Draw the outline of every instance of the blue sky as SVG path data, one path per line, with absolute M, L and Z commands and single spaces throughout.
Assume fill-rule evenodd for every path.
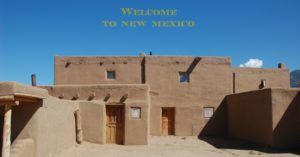
M 0 81 L 16 81 L 30 85 L 30 75 L 34 72 L 37 76 L 38 84 L 53 84 L 54 74 L 54 55 L 71 56 L 95 56 L 110 55 L 135 56 L 142 52 L 152 51 L 154 55 L 177 55 L 200 56 L 230 56 L 232 60 L 232 66 L 237 67 L 252 58 L 257 58 L 263 61 L 263 68 L 275 68 L 279 62 L 284 62 L 291 70 L 300 69 L 299 59 L 300 55 L 300 0 L 211 0 L 207 1 L 195 0 L 89 0 L 82 1 L 68 0 L 37 1 L 33 0 L 0 0 Z M 155 20 L 193 20 L 197 23 L 195 28 L 153 28 L 149 27 L 141 28 L 104 28 L 100 21 L 109 19 L 114 20 L 139 20 L 143 19 L 148 21 Z M 120 7 L 128 7 L 146 9 L 152 8 L 159 9 L 178 9 L 178 17 L 124 17 L 120 12 Z

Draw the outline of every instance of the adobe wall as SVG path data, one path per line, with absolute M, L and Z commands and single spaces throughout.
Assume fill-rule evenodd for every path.
M 290 147 L 299 148 L 300 146 L 300 93 L 300 89 L 272 89 L 272 108 L 273 118 L 272 116 L 273 125 L 272 130 L 273 128 L 273 146 L 276 147 Z
M 281 148 L 299 148 L 300 144 L 300 125 L 299 127 L 300 119 L 300 89 L 280 88 L 273 88 L 271 89 L 266 89 L 234 94 L 227 96 L 228 110 L 228 130 L 230 136 L 239 139 L 246 140 L 259 145 L 276 147 Z
M 120 102 L 120 99 L 126 94 L 128 94 L 128 99 L 124 100 L 127 102 L 128 101 L 132 101 L 143 102 L 148 101 L 149 86 L 144 84 L 89 84 L 85 85 L 66 85 L 44 86 L 40 86 L 40 87 L 48 90 L 49 94 L 53 96 L 61 99 L 70 100 L 74 100 L 87 101 L 101 101 L 107 103 L 116 103 Z M 93 97 L 91 100 L 91 96 Z
M 55 56 L 55 62 L 54 69 L 55 67 L 54 75 L 55 73 L 54 83 L 55 85 L 66 84 L 142 84 L 141 73 L 142 73 L 141 64 L 144 57 L 61 57 Z M 116 80 L 106 80 L 106 70 L 116 70 Z
M 261 80 L 266 80 L 266 86 L 265 88 L 275 87 L 288 88 L 290 87 L 290 74 L 288 69 L 273 69 L 253 68 L 233 68 L 233 72 L 235 75 L 235 80 L 233 80 L 235 83 L 235 93 L 237 93 L 259 89 L 259 85 L 261 84 Z
M 147 101 L 128 101 L 125 105 L 125 127 L 124 144 L 127 145 L 143 145 L 148 144 L 149 132 L 149 108 L 150 104 L 148 102 L 147 103 L 148 99 L 146 99 Z M 130 111 L 131 107 L 140 107 L 141 109 L 141 118 L 139 119 L 135 119 L 131 118 L 131 114 Z
M 116 105 L 125 105 L 125 117 L 124 140 L 124 145 L 141 145 L 148 144 L 149 129 L 148 114 L 148 105 L 146 102 L 136 101 L 129 101 L 124 104 L 113 104 Z M 84 141 L 101 144 L 106 144 L 106 106 L 104 102 L 94 102 L 86 101 L 84 102 L 80 102 L 79 106 L 82 122 L 83 137 Z M 141 107 L 141 119 L 132 119 L 130 116 L 130 111 L 131 107 Z
M 12 110 L 12 134 L 11 132 L 12 145 L 19 140 L 26 139 L 33 139 L 34 145 L 35 157 L 39 157 L 50 156 L 66 149 L 72 146 L 76 143 L 74 111 L 78 108 L 78 103 L 64 100 L 60 100 L 56 98 L 49 96 L 48 98 L 43 100 L 36 104 L 32 103 L 27 103 L 21 102 L 19 106 L 14 106 Z
M 214 118 L 213 123 L 216 127 L 223 125 L 226 114 L 226 105 L 219 107 L 225 96 L 229 94 L 253 90 L 257 90 L 262 80 L 266 80 L 266 87 L 289 87 L 289 69 L 283 69 L 240 68 L 231 68 L 231 63 L 230 58 L 224 57 L 200 57 L 168 56 L 150 56 L 128 57 L 61 57 L 55 56 L 55 85 L 72 84 L 85 85 L 92 84 L 148 84 L 151 88 L 150 94 L 151 96 L 150 135 L 161 135 L 161 107 L 175 107 L 175 135 L 196 135 L 203 131 L 204 127 L 212 132 L 207 125 L 208 119 L 203 117 L 203 107 L 213 107 L 218 114 L 218 118 Z M 59 97 L 63 97 L 70 100 L 77 96 L 79 88 L 72 90 L 54 92 L 54 96 Z M 187 72 L 190 71 L 190 83 L 179 83 L 179 72 Z M 103 100 L 104 95 L 108 93 L 106 87 L 97 87 L 96 99 Z M 116 74 L 116 80 L 106 80 L 106 70 L 115 70 Z M 92 91 L 80 92 L 79 97 L 80 100 L 87 100 L 94 92 Z M 216 132 L 224 133 L 224 130 Z M 119 95 L 116 99 L 120 99 Z
M 150 85 L 151 89 L 150 93 L 151 95 L 151 117 L 150 121 L 151 125 L 151 135 L 161 135 L 161 117 L 162 107 L 175 107 L 175 135 L 198 135 L 206 124 L 208 119 L 204 118 L 203 111 L 203 107 L 213 107 L 217 110 L 224 97 L 232 92 L 232 86 L 230 62 L 229 58 L 206 57 L 202 57 L 197 61 L 198 57 L 178 57 L 146 56 L 146 83 Z M 190 83 L 180 83 L 179 78 L 179 72 L 185 72 L 187 71 L 191 71 L 190 76 Z
M 105 123 L 106 115 L 106 105 L 125 105 L 125 134 L 124 145 L 131 145 L 148 144 L 149 128 L 149 107 L 150 103 L 149 96 L 149 86 L 140 84 L 141 85 L 129 85 L 123 84 L 121 85 L 58 85 L 51 87 L 42 87 L 49 90 L 50 95 L 57 97 L 63 95 L 63 99 L 72 100 L 74 97 L 74 95 L 78 96 L 79 108 L 82 120 L 83 138 L 87 141 L 95 143 L 100 143 L 102 144 L 106 142 L 105 136 L 106 132 L 105 133 L 106 121 Z M 131 107 L 141 107 L 141 119 L 132 119 L 130 115 Z M 122 102 L 121 100 L 125 94 L 129 97 Z M 91 95 L 95 96 L 92 100 L 88 100 Z M 110 96 L 107 98 L 108 94 Z
M 271 89 L 265 89 L 263 90 L 253 91 L 236 94 L 234 94 L 227 96 L 228 108 L 228 130 L 229 136 L 235 138 L 244 140 L 260 145 L 272 146 L 272 120 Z
M 106 126 L 105 119 L 105 114 L 106 116 L 105 107 L 105 103 L 103 102 L 99 102 L 91 101 L 93 102 L 87 101 L 80 101 L 79 104 L 79 108 L 81 119 L 81 123 L 83 139 L 84 141 L 93 142 L 91 143 L 105 144 L 105 124 Z

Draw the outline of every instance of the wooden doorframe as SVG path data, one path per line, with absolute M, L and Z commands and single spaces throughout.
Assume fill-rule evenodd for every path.
M 176 108 L 174 107 L 161 107 L 161 118 L 160 116 L 161 121 L 160 119 L 161 125 L 161 135 L 165 136 L 171 135 L 175 135 L 175 124 L 176 118 L 175 120 L 176 114 L 175 116 L 176 110 Z M 172 112 L 172 118 L 173 120 L 172 125 L 173 129 L 172 133 L 171 133 L 167 135 L 164 134 L 163 131 L 164 127 L 163 129 L 163 110 L 171 110 Z
M 122 126 L 123 124 L 122 129 L 122 141 L 120 143 L 116 141 L 115 145 L 116 144 L 124 144 L 125 136 L 125 104 L 123 103 L 109 103 L 111 104 L 106 104 L 105 107 L 105 128 L 104 126 L 105 130 L 104 128 L 105 138 L 105 143 L 107 143 L 107 122 L 108 124 L 107 118 L 107 114 L 108 108 L 121 108 L 122 112 Z

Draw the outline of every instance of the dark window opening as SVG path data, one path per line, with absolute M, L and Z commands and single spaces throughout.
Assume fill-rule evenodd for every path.
M 180 79 L 180 83 L 188 83 L 189 81 L 189 74 L 185 72 L 179 72 Z
M 264 89 L 266 86 L 266 80 L 261 80 L 261 82 L 259 86 L 259 89 Z
M 116 79 L 116 75 L 115 71 L 107 71 L 107 79 L 111 80 L 115 80 Z

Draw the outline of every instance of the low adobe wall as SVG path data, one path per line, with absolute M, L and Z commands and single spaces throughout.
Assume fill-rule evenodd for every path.
M 271 89 L 267 89 L 234 94 L 227 96 L 228 110 L 228 128 L 229 136 L 239 139 L 246 140 L 259 145 L 275 147 L 294 147 L 296 148 L 300 146 L 300 125 L 299 127 L 300 119 L 300 89 L 291 89 L 273 88 Z
M 236 94 L 230 95 L 227 97 L 228 107 L 228 135 L 234 138 L 241 139 L 260 145 L 267 145 L 272 146 L 272 118 L 271 93 L 271 89 L 266 89 L 264 90 L 254 91 Z
M 47 90 L 41 88 L 28 86 L 16 83 L 17 82 L 0 82 L 0 98 L 1 96 L 0 104 L 1 116 L 4 116 L 4 105 L 8 106 L 12 104 L 11 110 L 12 114 L 5 117 L 7 122 L 11 123 L 10 127 L 9 125 L 5 128 L 11 127 L 11 153 L 10 155 L 15 157 L 22 156 L 27 156 L 40 157 L 51 156 L 60 152 L 74 145 L 75 143 L 75 126 L 74 111 L 78 109 L 78 102 L 74 102 L 65 100 L 60 100 L 56 98 L 49 96 Z
M 34 153 L 35 157 L 42 157 L 52 155 L 60 152 L 76 144 L 74 111 L 78 108 L 78 103 L 70 101 L 60 100 L 50 96 L 45 99 L 37 103 L 22 102 L 17 106 L 13 106 L 12 111 L 12 124 L 11 133 L 12 145 L 19 140 L 28 139 L 33 139 L 34 147 Z
M 105 129 L 104 131 L 105 123 L 105 103 L 103 102 L 96 102 L 80 101 L 79 104 L 79 108 L 81 119 L 81 123 L 83 140 L 89 142 L 101 144 L 105 144 Z
M 290 147 L 299 148 L 300 146 L 300 94 L 300 90 L 299 88 L 297 89 L 272 89 L 272 109 L 273 115 L 272 119 L 273 123 L 273 146 L 276 147 Z

